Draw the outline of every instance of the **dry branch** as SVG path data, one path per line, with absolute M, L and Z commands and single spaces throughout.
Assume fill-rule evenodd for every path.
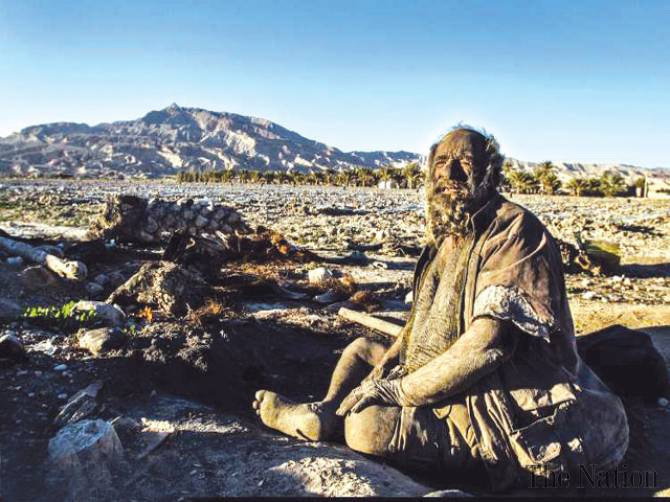
M 32 246 L 26 243 L 0 236 L 0 248 L 9 254 L 19 256 L 27 260 L 44 266 L 61 276 L 69 279 L 82 280 L 86 278 L 87 274 L 87 268 L 85 264 L 79 261 L 70 261 L 62 259 L 41 249 Z
M 369 328 L 377 330 L 385 334 L 393 337 L 397 337 L 403 329 L 403 327 L 391 322 L 383 320 L 368 314 L 342 307 L 338 312 L 339 316 L 350 321 L 355 322 Z

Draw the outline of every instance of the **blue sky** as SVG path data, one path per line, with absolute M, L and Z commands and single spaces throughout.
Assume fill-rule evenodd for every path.
M 541 161 L 623 162 L 652 167 L 670 165 L 670 1 L 509 0 L 431 1 L 242 0 L 200 1 L 70 1 L 0 0 L 0 137 L 32 124 L 57 121 L 98 122 L 136 118 L 173 103 L 267 118 L 301 134 L 345 150 L 400 149 L 423 152 L 440 133 L 461 120 L 496 134 L 506 155 L 526 160 Z

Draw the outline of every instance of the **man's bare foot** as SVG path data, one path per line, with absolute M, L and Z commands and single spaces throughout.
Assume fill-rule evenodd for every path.
M 296 438 L 309 441 L 319 441 L 331 439 L 337 433 L 337 426 L 341 424 L 342 419 L 335 415 L 336 406 L 319 402 L 299 404 L 294 402 L 273 392 L 265 390 L 259 390 L 255 395 L 254 408 L 264 424 L 269 427 Z

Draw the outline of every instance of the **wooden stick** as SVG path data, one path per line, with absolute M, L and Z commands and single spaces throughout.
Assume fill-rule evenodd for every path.
M 343 307 L 338 310 L 338 315 L 348 320 L 379 331 L 385 334 L 393 337 L 397 337 L 403 329 L 403 327 L 394 323 L 380 319 L 365 313 Z
M 41 249 L 32 246 L 26 243 L 0 236 L 0 248 L 10 254 L 19 256 L 29 261 L 45 266 L 59 275 L 70 279 L 81 280 L 85 279 L 87 275 L 87 268 L 85 264 L 79 261 L 70 261 L 64 260 Z

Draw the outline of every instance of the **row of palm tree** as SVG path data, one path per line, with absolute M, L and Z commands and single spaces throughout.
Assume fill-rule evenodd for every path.
M 177 182 L 246 183 L 308 185 L 325 185 L 371 187 L 378 186 L 380 182 L 388 182 L 392 186 L 403 188 L 418 188 L 423 182 L 423 174 L 418 163 L 409 163 L 401 168 L 389 166 L 384 166 L 378 169 L 372 169 L 360 166 L 346 170 L 314 170 L 307 172 L 262 171 L 242 169 L 236 170 L 228 170 L 184 171 L 177 174 Z
M 506 162 L 503 168 L 503 187 L 513 193 L 526 194 L 539 194 L 552 195 L 564 193 L 576 196 L 606 196 L 610 197 L 634 195 L 636 187 L 644 186 L 644 178 L 637 179 L 633 186 L 628 185 L 625 180 L 620 174 L 610 171 L 606 171 L 599 177 L 575 177 L 568 181 L 564 187 L 556 173 L 557 168 L 548 160 L 537 165 L 532 172 L 514 168 L 511 163 Z
M 424 184 L 424 174 L 417 163 L 409 163 L 401 168 L 386 166 L 376 169 L 372 169 L 360 166 L 346 170 L 325 170 L 304 172 L 264 171 L 242 169 L 236 170 L 213 170 L 180 172 L 177 176 L 177 182 L 241 183 L 305 185 L 329 185 L 351 187 L 374 187 L 383 182 L 395 187 L 415 189 Z M 502 189 L 506 191 L 519 194 L 542 194 L 546 195 L 567 194 L 578 196 L 623 196 L 635 194 L 635 187 L 644 185 L 644 179 L 636 180 L 634 187 L 627 185 L 623 177 L 616 173 L 607 170 L 601 177 L 575 177 L 563 185 L 557 175 L 557 168 L 552 162 L 546 161 L 537 165 L 531 172 L 515 168 L 507 161 L 503 167 Z

